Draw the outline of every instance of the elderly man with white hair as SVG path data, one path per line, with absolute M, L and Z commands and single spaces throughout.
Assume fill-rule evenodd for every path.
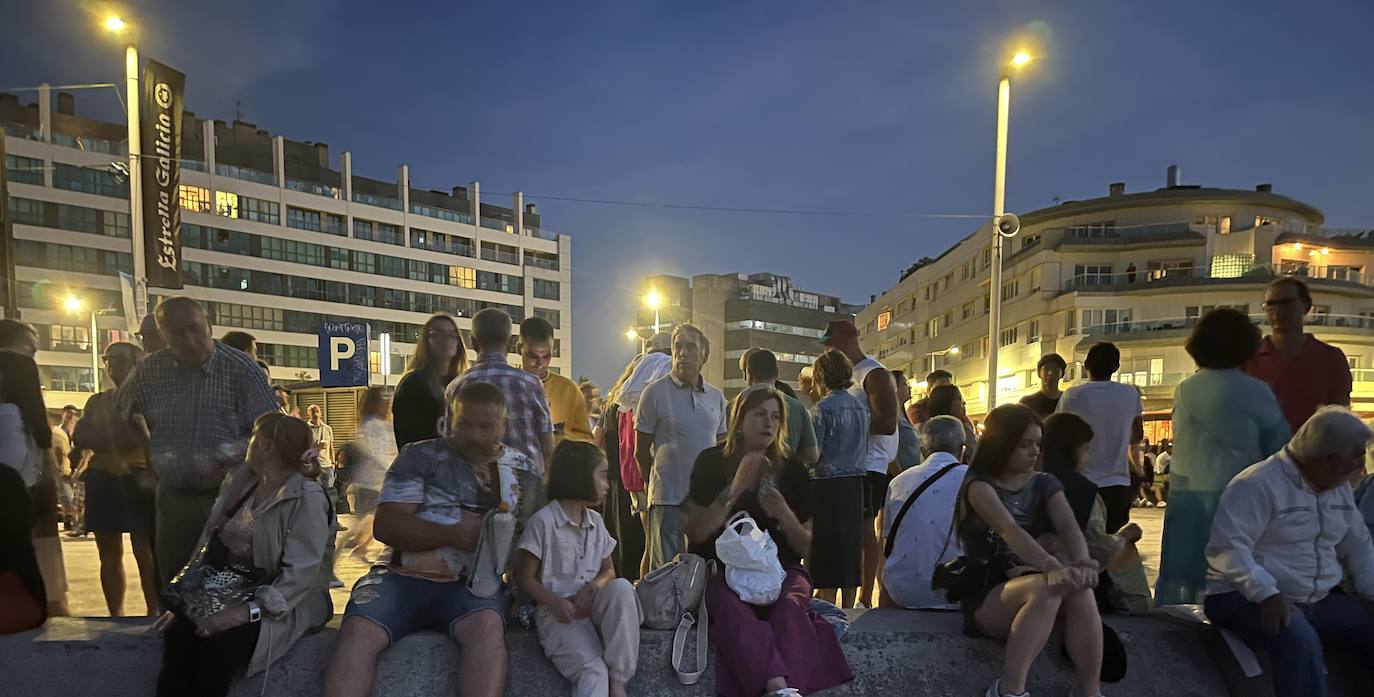
M 960 555 L 961 547 L 957 537 L 950 534 L 955 507 L 968 466 L 961 463 L 967 446 L 964 424 L 954 416 L 937 416 L 924 421 L 920 434 L 921 447 L 926 460 L 896 476 L 890 483 L 884 509 L 884 563 L 881 587 L 880 606 L 914 609 L 956 609 L 958 605 L 949 602 L 942 591 L 931 590 L 931 578 L 936 565 Z
M 1253 645 L 1265 649 L 1271 657 L 1275 697 L 1322 697 L 1327 694 L 1322 644 L 1353 653 L 1363 667 L 1374 667 L 1374 615 L 1356 598 L 1338 589 L 1347 575 L 1358 598 L 1374 601 L 1374 548 L 1369 530 L 1357 510 L 1348 479 L 1363 466 L 1365 450 L 1374 434 L 1358 417 L 1344 407 L 1322 407 L 1305 423 L 1282 451 L 1238 474 L 1222 494 L 1206 552 L 1208 563 L 1206 614 L 1215 625 L 1232 630 Z

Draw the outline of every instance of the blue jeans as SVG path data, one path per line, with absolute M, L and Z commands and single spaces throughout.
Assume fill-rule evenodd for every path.
M 1216 625 L 1233 631 L 1252 646 L 1266 650 L 1270 658 L 1275 697 L 1326 697 L 1327 683 L 1324 667 L 1323 643 L 1350 653 L 1367 669 L 1374 664 L 1374 619 L 1360 602 L 1342 593 L 1334 592 L 1314 604 L 1295 604 L 1290 624 L 1276 635 L 1270 635 L 1262 626 L 1258 604 L 1250 602 L 1237 592 L 1206 596 L 1204 607 L 1208 618 Z

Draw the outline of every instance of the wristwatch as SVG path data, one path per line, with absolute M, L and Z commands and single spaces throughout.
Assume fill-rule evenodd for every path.
M 249 615 L 249 623 L 256 623 L 260 621 L 261 617 L 261 611 L 259 606 L 254 601 L 249 601 L 247 604 Z

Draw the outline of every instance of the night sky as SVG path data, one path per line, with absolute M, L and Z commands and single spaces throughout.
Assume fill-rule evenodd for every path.
M 977 226 L 977 216 L 990 212 L 996 80 L 1012 36 L 1038 38 L 1042 59 L 1014 84 L 1007 209 L 1019 211 L 1105 194 L 1108 182 L 1125 181 L 1129 192 L 1162 187 L 1167 165 L 1180 164 L 1185 183 L 1242 188 L 1272 181 L 1275 191 L 1315 204 L 1338 227 L 1374 227 L 1374 5 L 1367 0 L 1216 2 L 734 2 L 514 3 L 241 0 L 232 3 L 152 2 L 125 4 L 123 16 L 141 27 L 143 53 L 188 73 L 187 106 L 199 116 L 229 120 L 236 114 L 274 133 L 354 152 L 354 173 L 386 180 L 408 162 L 415 187 L 445 189 L 479 179 L 484 193 L 523 190 L 538 205 L 546 228 L 573 235 L 574 371 L 607 385 L 632 353 L 625 337 L 641 275 L 769 271 L 792 276 L 798 286 L 860 302 L 896 283 L 899 271 L 920 256 L 937 254 Z M 98 27 L 99 3 L 0 1 L 0 86 L 121 81 L 123 53 Z M 836 213 L 844 215 L 720 211 L 559 201 L 544 197 Z M 79 93 L 77 112 L 123 120 L 111 90 Z

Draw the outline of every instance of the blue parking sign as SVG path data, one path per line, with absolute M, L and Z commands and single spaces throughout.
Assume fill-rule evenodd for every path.
M 368 341 L 368 324 L 361 322 L 344 321 L 338 322 L 327 321 L 321 322 L 318 333 L 319 344 L 317 357 L 321 387 L 351 387 L 368 385 L 370 369 Z

